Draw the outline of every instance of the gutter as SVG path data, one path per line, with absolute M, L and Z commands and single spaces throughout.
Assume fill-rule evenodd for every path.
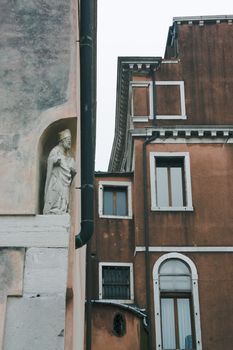
M 157 138 L 158 134 L 157 132 L 153 132 L 151 136 L 146 139 L 143 144 L 143 181 L 144 203 L 144 230 L 145 252 L 145 266 L 146 288 L 146 300 L 148 320 L 148 350 L 152 350 L 152 331 L 151 322 L 152 318 L 151 305 L 151 298 L 150 294 L 151 288 L 151 274 L 149 246 L 150 237 L 149 236 L 148 210 L 148 183 L 147 179 L 148 175 L 147 168 L 147 154 L 146 149 L 148 144 L 149 144 Z M 157 71 L 160 66 L 161 60 L 157 66 L 152 69 L 151 72 L 153 88 L 153 124 L 156 129 L 156 98 L 155 75 L 155 70 Z
M 80 68 L 81 122 L 81 211 L 81 231 L 75 237 L 75 249 L 80 248 L 88 243 L 93 235 L 94 225 L 94 163 L 95 141 L 96 100 L 96 33 L 97 11 L 97 5 L 96 0 L 78 0 L 78 7 L 80 3 Z M 86 255 L 86 306 L 85 310 L 86 316 L 85 346 L 86 350 L 91 350 L 92 344 L 92 333 L 91 320 L 92 314 L 91 295 L 92 289 L 91 266 L 91 249 L 90 242 L 87 246 Z
M 146 157 L 147 155 L 146 148 L 149 143 L 156 139 L 158 133 L 154 133 L 153 135 L 145 140 L 143 144 L 143 180 L 144 202 L 144 229 L 145 251 L 145 266 L 146 288 L 146 300 L 148 320 L 148 350 L 153 350 L 152 347 L 152 331 L 151 322 L 152 318 L 151 305 L 151 299 L 150 295 L 151 287 L 151 273 L 149 247 L 149 236 L 148 209 L 148 183 L 147 178 L 148 174 L 147 173 L 147 161 Z
M 95 136 L 94 132 L 95 120 L 95 108 L 96 88 L 95 84 L 96 74 L 95 49 L 96 30 L 95 26 L 96 20 L 96 11 L 95 0 L 81 0 L 80 3 L 80 83 L 81 105 L 81 229 L 80 233 L 75 236 L 75 245 L 76 249 L 85 245 L 90 239 L 92 237 L 94 224 L 93 217 L 93 205 L 94 161 L 94 142 Z

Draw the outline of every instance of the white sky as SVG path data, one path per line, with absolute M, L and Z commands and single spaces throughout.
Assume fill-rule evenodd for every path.
M 115 118 L 116 92 L 117 60 L 117 56 L 164 56 L 165 48 L 169 26 L 171 26 L 173 17 L 184 16 L 223 15 L 233 15 L 233 0 L 194 0 L 190 1 L 186 0 L 167 1 L 145 0 L 98 0 L 97 45 L 97 124 L 96 147 L 96 170 L 106 171 L 108 166 L 114 136 Z

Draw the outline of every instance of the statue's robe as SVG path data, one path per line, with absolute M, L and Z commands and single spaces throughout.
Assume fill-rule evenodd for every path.
M 52 150 L 49 155 L 47 163 L 47 172 L 45 188 L 44 207 L 43 214 L 63 214 L 68 211 L 69 199 L 69 189 L 72 179 L 72 169 L 74 169 L 74 160 L 68 152 L 65 154 L 63 147 L 57 144 Z M 57 159 L 61 159 L 60 165 L 56 165 Z

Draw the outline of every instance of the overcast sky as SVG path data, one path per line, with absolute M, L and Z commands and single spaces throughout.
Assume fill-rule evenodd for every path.
M 164 56 L 165 46 L 169 27 L 172 23 L 173 17 L 184 16 L 223 15 L 229 15 L 233 14 L 233 0 L 227 0 L 218 1 L 202 0 L 189 1 L 185 0 L 168 1 L 144 0 L 98 0 L 98 6 L 97 47 L 97 124 L 96 147 L 96 170 L 106 171 L 107 169 L 114 136 L 115 118 L 116 92 L 117 62 L 117 56 Z

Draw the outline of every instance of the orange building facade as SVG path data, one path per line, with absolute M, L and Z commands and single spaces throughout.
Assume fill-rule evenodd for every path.
M 118 64 L 116 123 L 115 135 L 108 173 L 97 172 L 95 179 L 95 233 L 91 243 L 92 276 L 93 281 L 92 298 L 92 349 L 98 350 L 109 344 L 110 349 L 159 350 L 185 349 L 206 350 L 232 350 L 233 264 L 233 195 L 233 125 L 232 120 L 233 70 L 232 66 L 233 46 L 231 38 L 233 33 L 232 16 L 174 18 L 173 24 L 169 29 L 165 57 L 119 57 Z

